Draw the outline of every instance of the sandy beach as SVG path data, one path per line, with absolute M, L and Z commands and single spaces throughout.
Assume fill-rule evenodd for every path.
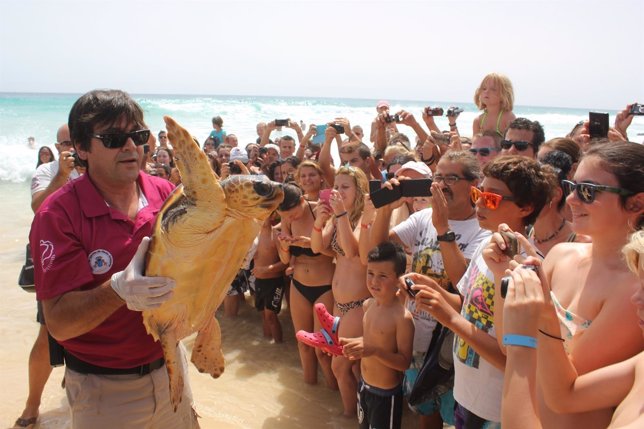
M 225 372 L 218 380 L 199 373 L 190 363 L 190 380 L 202 428 L 356 428 L 357 421 L 340 417 L 342 409 L 339 394 L 323 387 L 321 374 L 318 386 L 310 386 L 303 383 L 292 325 L 286 307 L 280 315 L 286 341 L 282 344 L 272 344 L 262 337 L 260 317 L 252 306 L 252 298 L 248 296 L 237 319 L 224 319 L 222 315 L 218 315 L 223 331 L 223 348 L 227 363 Z M 0 334 L 5 342 L 0 349 L 0 376 L 3 386 L 0 396 L 0 427 L 11 427 L 23 408 L 28 389 L 27 365 L 29 353 L 37 333 L 35 294 L 25 292 L 17 286 L 17 279 L 23 260 L 32 215 L 29 206 L 29 183 L 12 184 L 2 183 L 1 195 L 12 195 L 3 205 L 3 220 L 0 227 Z M 66 396 L 61 386 L 64 369 L 55 368 L 43 394 L 38 429 L 62 429 L 70 427 Z M 403 428 L 415 419 L 406 411 Z M 192 337 L 184 341 L 189 351 L 192 346 Z

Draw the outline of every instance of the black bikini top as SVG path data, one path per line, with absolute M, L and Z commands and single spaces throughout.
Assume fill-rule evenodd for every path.
M 321 254 L 313 252 L 311 248 L 307 247 L 303 247 L 291 245 L 289 247 L 289 251 L 291 255 L 296 257 L 304 255 L 304 256 L 315 257 Z M 310 202 L 306 201 L 309 209 L 315 221 L 315 215 L 311 207 Z

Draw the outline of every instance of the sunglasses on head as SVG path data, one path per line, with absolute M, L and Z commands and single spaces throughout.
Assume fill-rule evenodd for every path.
M 472 203 L 476 204 L 479 199 L 482 199 L 484 206 L 485 207 L 491 210 L 496 210 L 499 206 L 503 200 L 514 201 L 514 197 L 504 196 L 490 192 L 486 192 L 482 191 L 476 187 L 472 186 L 470 190 L 470 195 Z
M 582 203 L 590 204 L 595 200 L 597 192 L 611 192 L 625 197 L 633 195 L 634 192 L 621 188 L 595 184 L 591 183 L 578 183 L 568 180 L 562 180 L 562 186 L 566 196 L 575 191 L 577 196 Z
M 498 149 L 494 148 L 483 148 L 475 149 L 477 148 L 472 148 L 468 150 L 470 151 L 469 152 L 476 156 L 478 154 L 479 154 L 484 157 L 489 156 L 492 151 L 498 151 Z
M 525 151 L 531 144 L 530 142 L 522 141 L 518 141 L 502 140 L 500 144 L 501 148 L 505 150 L 509 150 L 513 145 L 519 151 Z
M 133 132 L 125 133 L 94 134 L 91 136 L 102 141 L 104 147 L 109 149 L 122 148 L 126 143 L 129 137 L 131 138 L 136 146 L 140 146 L 144 144 L 148 141 L 150 134 L 150 130 L 138 130 Z

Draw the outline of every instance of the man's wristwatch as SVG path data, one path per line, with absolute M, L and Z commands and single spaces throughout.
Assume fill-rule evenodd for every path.
M 449 230 L 445 233 L 445 234 L 437 236 L 437 241 L 442 242 L 454 242 L 456 239 L 456 235 L 453 231 Z

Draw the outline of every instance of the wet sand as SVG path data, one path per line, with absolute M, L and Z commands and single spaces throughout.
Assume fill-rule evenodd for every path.
M 200 373 L 190 364 L 190 380 L 201 425 L 204 429 L 253 428 L 357 428 L 357 420 L 340 417 L 342 407 L 339 394 L 324 387 L 321 373 L 318 386 L 310 386 L 303 382 L 293 330 L 287 307 L 280 314 L 285 340 L 284 344 L 273 344 L 262 336 L 261 319 L 253 306 L 252 297 L 247 297 L 246 304 L 241 306 L 238 319 L 227 319 L 219 314 L 223 337 L 223 348 L 227 363 L 225 373 L 217 380 Z M 32 215 L 29 206 L 29 184 L 4 184 L 0 185 L 0 197 L 3 201 L 3 219 L 0 223 L 0 335 L 4 341 L 0 351 L 0 379 L 2 383 L 0 394 L 0 428 L 11 427 L 23 408 L 28 392 L 27 366 L 29 353 L 37 334 L 35 294 L 24 292 L 16 283 L 23 260 Z M 61 383 L 64 369 L 55 367 L 44 391 L 37 428 L 48 429 L 62 429 L 70 427 L 67 401 Z M 402 427 L 410 427 L 416 419 L 406 410 Z M 189 351 L 192 347 L 192 337 L 184 341 Z

